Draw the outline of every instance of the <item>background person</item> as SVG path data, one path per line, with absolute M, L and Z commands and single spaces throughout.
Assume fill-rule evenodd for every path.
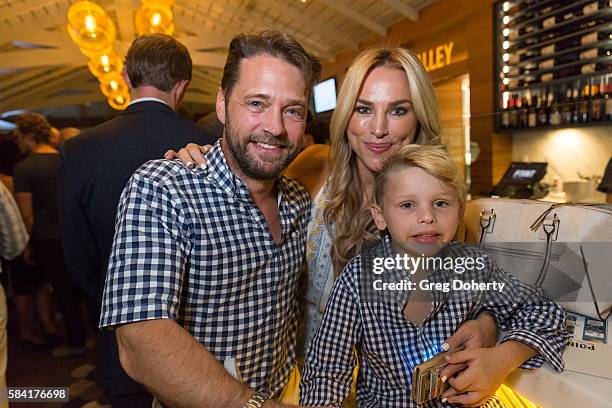
M 159 34 L 148 34 L 137 37 L 129 48 L 124 67 L 123 76 L 130 89 L 132 101 L 118 116 L 65 142 L 62 147 L 61 210 L 64 215 L 61 219 L 63 244 L 70 272 L 81 288 L 97 303 L 99 311 L 115 227 L 116 213 L 120 195 L 133 172 L 144 163 L 159 156 L 166 150 L 191 142 L 212 143 L 212 139 L 190 121 L 175 114 L 192 77 L 192 60 L 186 47 L 170 36 Z M 143 387 L 128 376 L 120 365 L 114 331 L 100 331 L 96 342 L 96 382 L 99 387 L 111 391 L 112 406 L 151 407 L 152 397 Z
M 28 156 L 15 166 L 13 173 L 16 200 L 21 211 L 24 222 L 31 236 L 30 247 L 25 251 L 26 262 L 30 256 L 27 252 L 32 251 L 32 259 L 52 286 L 61 310 L 66 336 L 66 346 L 52 351 L 55 357 L 69 357 L 85 355 L 85 334 L 80 312 L 78 289 L 68 274 L 62 249 L 59 228 L 58 203 L 59 153 L 50 143 L 51 126 L 43 116 L 37 113 L 27 113 L 18 116 L 15 121 L 17 142 L 22 152 Z M 58 336 L 59 332 L 51 318 L 51 306 L 45 291 L 41 305 L 46 310 L 43 323 L 48 334 Z M 41 290 L 46 291 L 45 286 Z
M 36 312 L 47 333 L 53 333 L 54 338 L 60 334 L 52 319 L 50 295 L 43 275 L 37 267 L 26 263 L 22 254 L 21 254 L 13 260 L 4 262 L 4 273 L 8 274 L 7 279 L 8 287 L 13 296 L 13 302 L 19 326 L 19 346 L 23 349 L 27 348 L 34 349 L 45 348 L 47 345 L 43 336 L 34 329 L 34 316 Z M 16 164 L 25 157 L 16 143 L 14 133 L 0 138 L 0 179 L 14 198 L 14 191 L 13 170 Z

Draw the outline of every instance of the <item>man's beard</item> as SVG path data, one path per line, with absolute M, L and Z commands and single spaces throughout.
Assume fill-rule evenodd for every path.
M 299 146 L 289 142 L 287 136 L 275 136 L 267 134 L 263 134 L 259 135 L 251 134 L 245 140 L 241 140 L 239 136 L 233 130 L 229 119 L 226 115 L 225 142 L 233 160 L 245 176 L 258 180 L 269 180 L 278 178 L 288 165 L 299 153 Z M 248 144 L 251 142 L 257 142 L 264 143 L 276 146 L 281 145 L 283 150 L 283 154 L 273 161 L 262 160 L 248 150 Z

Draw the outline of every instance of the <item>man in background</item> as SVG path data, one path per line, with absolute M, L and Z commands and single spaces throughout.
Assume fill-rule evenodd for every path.
M 120 195 L 132 173 L 145 162 L 158 158 L 170 149 L 176 149 L 188 143 L 210 144 L 214 142 L 192 123 L 176 114 L 192 76 L 192 61 L 187 48 L 170 36 L 159 34 L 148 34 L 136 38 L 127 53 L 123 76 L 130 89 L 132 101 L 126 109 L 115 118 L 66 141 L 61 148 L 62 162 L 60 203 L 62 215 L 61 222 L 64 249 L 70 272 L 82 289 L 100 304 L 114 232 L 116 211 Z M 120 366 L 114 332 L 102 331 L 98 334 L 96 379 L 99 386 L 111 390 L 112 406 L 151 407 L 152 398 L 141 385 L 130 379 Z

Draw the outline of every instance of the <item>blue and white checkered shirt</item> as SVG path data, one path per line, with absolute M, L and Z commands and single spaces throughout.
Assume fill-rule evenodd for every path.
M 244 382 L 254 389 L 276 395 L 282 390 L 295 363 L 297 283 L 300 266 L 304 260 L 306 226 L 310 202 L 306 190 L 296 182 L 283 177 L 279 178 L 281 243 L 277 245 L 270 234 L 263 214 L 253 201 L 245 183 L 230 170 L 218 141 L 207 155 L 208 167 L 204 170 L 188 170 L 177 162 L 161 160 L 148 162 L 137 170 L 123 191 L 118 210 L 117 225 L 104 292 L 100 328 L 151 319 L 173 319 L 187 330 L 223 363 L 232 362 Z
M 14 258 L 20 254 L 26 247 L 29 237 L 24 224 L 22 220 L 20 211 L 9 190 L 0 180 L 0 257 L 9 260 Z M 2 273 L 2 264 L 0 261 L 0 273 Z
M 444 283 L 456 279 L 466 281 L 506 283 L 502 292 L 478 291 L 432 291 L 433 310 L 421 325 L 416 326 L 405 318 L 403 310 L 411 291 L 375 293 L 372 287 L 373 281 L 381 276 L 384 282 L 397 282 L 410 278 L 406 271 L 391 271 L 390 275 L 373 275 L 372 262 L 375 257 L 395 257 L 390 239 L 363 251 L 361 255 L 352 259 L 336 282 L 319 328 L 310 346 L 306 359 L 300 387 L 300 404 L 341 407 L 350 390 L 356 359 L 353 350 L 358 349 L 360 370 L 357 382 L 357 399 L 361 408 L 388 407 L 419 407 L 411 398 L 412 372 L 415 366 L 428 360 L 441 351 L 440 346 L 464 321 L 475 318 L 486 309 L 496 318 L 498 326 L 507 331 L 501 341 L 516 340 L 532 347 L 540 353 L 523 364 L 522 368 L 537 368 L 546 360 L 557 370 L 563 370 L 562 354 L 568 336 L 561 330 L 566 318 L 564 310 L 548 300 L 542 290 L 533 288 L 496 266 L 492 259 L 477 248 L 451 243 L 438 254 L 445 257 L 484 258 L 484 268 L 459 275 L 454 270 L 437 270 L 428 277 L 430 282 Z M 502 402 L 493 396 L 485 405 L 489 407 L 503 407 Z M 421 405 L 426 407 L 449 406 L 436 399 Z

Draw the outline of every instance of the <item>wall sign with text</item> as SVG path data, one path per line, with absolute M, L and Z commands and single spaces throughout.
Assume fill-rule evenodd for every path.
M 454 44 L 453 40 L 449 42 L 416 54 L 421 61 L 425 67 L 428 72 L 450 65 L 452 62 L 452 55 Z

